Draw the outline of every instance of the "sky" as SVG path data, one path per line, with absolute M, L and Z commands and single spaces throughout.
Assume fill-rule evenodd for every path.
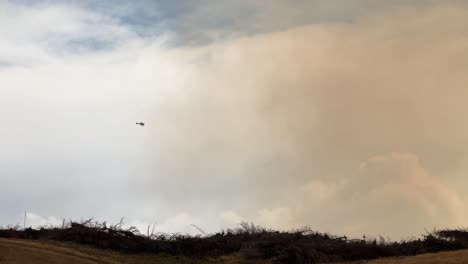
M 397 239 L 419 236 L 435 228 L 466 226 L 468 219 L 468 180 L 468 139 L 466 73 L 468 69 L 468 1 L 338 0 L 317 1 L 245 0 L 126 1 L 0 0 L 0 119 L 4 123 L 0 132 L 0 226 L 22 224 L 25 211 L 28 225 L 37 226 L 61 223 L 62 219 L 94 219 L 117 223 L 123 216 L 127 225 L 134 225 L 143 231 L 153 223 L 157 232 L 199 233 L 192 223 L 209 233 L 237 226 L 243 220 L 270 228 L 289 230 L 306 226 L 319 231 L 352 236 L 382 236 Z M 135 126 L 138 121 L 147 122 L 145 127 Z

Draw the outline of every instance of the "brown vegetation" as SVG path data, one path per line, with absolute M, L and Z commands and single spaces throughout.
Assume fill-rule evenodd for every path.
M 433 252 L 459 250 L 468 248 L 468 230 L 448 230 L 436 231 L 419 239 L 396 242 L 382 240 L 350 240 L 345 237 L 339 237 L 312 231 L 308 228 L 287 232 L 280 232 L 267 229 L 243 222 L 240 228 L 232 230 L 225 230 L 216 234 L 193 236 L 180 234 L 150 233 L 143 235 L 134 228 L 123 228 L 122 223 L 114 225 L 88 220 L 79 223 L 75 222 L 65 223 L 60 227 L 52 227 L 37 229 L 6 228 L 0 230 L 0 237 L 5 238 L 68 242 L 90 246 L 95 248 L 133 254 L 165 254 L 170 256 L 187 257 L 194 259 L 218 258 L 222 256 L 237 255 L 247 259 L 270 261 L 274 263 L 320 263 L 377 259 L 383 257 L 408 256 Z

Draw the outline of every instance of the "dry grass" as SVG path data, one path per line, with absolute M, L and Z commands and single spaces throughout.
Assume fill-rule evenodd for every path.
M 0 239 L 0 264 L 18 264 L 22 263 L 35 264 L 60 264 L 64 263 L 71 264 L 95 264 L 99 263 L 114 264 L 173 264 L 177 263 L 186 264 L 206 264 L 223 263 L 230 264 L 243 263 L 241 259 L 234 256 L 230 257 L 228 256 L 216 259 L 193 259 L 185 257 L 162 255 L 138 254 L 140 255 L 130 254 L 125 254 L 112 251 L 99 250 L 74 244 L 49 241 L 35 241 L 11 239 Z
M 103 250 L 67 243 L 48 241 L 35 241 L 11 239 L 0 239 L 0 264 L 18 264 L 22 263 L 39 264 L 44 264 L 48 263 L 55 264 L 67 263 L 74 264 L 95 264 L 99 263 L 116 264 L 192 264 L 239 264 L 243 263 L 272 264 L 267 260 L 254 260 L 248 261 L 240 254 L 233 254 L 216 258 L 196 259 L 166 255 L 134 254 L 127 254 Z M 376 260 L 368 262 L 368 264 L 449 264 L 468 263 L 468 250 L 455 251 L 426 254 L 410 257 L 386 258 Z M 354 262 L 354 264 L 364 262 Z
M 425 254 L 411 257 L 382 259 L 376 260 L 369 262 L 369 264 L 463 264 L 468 263 L 468 250 L 462 250 L 458 251 L 444 252 L 437 253 Z

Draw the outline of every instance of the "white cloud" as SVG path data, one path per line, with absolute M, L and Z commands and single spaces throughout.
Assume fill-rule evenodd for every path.
M 119 23 L 111 17 L 107 16 L 74 6 L 66 5 L 42 5 L 22 6 L 3 1 L 0 5 L 0 28 L 2 35 L 0 42 L 1 55 L 0 59 L 22 66 L 30 66 L 61 59 L 56 56 L 83 51 L 103 50 L 117 46 L 137 37 L 128 27 Z
M 27 214 L 26 212 L 26 222 L 25 220 L 26 227 L 39 228 L 47 226 L 61 227 L 63 219 L 59 219 L 55 217 L 51 216 L 52 217 L 43 217 L 39 215 L 32 213 L 28 212 Z
M 241 222 L 245 221 L 242 216 L 239 215 L 235 212 L 231 210 L 229 210 L 227 211 L 221 212 L 220 215 L 219 215 L 222 222 L 222 226 L 225 228 L 232 228 L 239 225 Z

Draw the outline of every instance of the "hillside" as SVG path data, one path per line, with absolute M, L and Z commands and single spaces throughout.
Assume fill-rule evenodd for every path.
M 79 222 L 64 223 L 59 227 L 47 227 L 38 229 L 13 227 L 0 230 L 1 246 L 0 263 L 33 263 L 29 259 L 50 263 L 49 259 L 70 263 L 208 263 L 296 263 L 300 264 L 323 263 L 334 263 L 348 261 L 373 260 L 384 258 L 396 258 L 441 252 L 455 252 L 468 249 L 468 229 L 434 231 L 418 239 L 403 241 L 396 241 L 352 239 L 313 231 L 308 228 L 286 232 L 270 230 L 252 224 L 242 223 L 240 228 L 201 236 L 193 236 L 181 234 L 151 233 L 144 235 L 133 227 L 124 228 L 121 223 L 113 225 L 90 220 Z M 391 264 L 402 259 L 384 259 Z M 428 257 L 431 261 L 438 258 Z
M 64 263 L 71 264 L 95 264 L 99 263 L 118 264 L 130 263 L 135 264 L 157 264 L 174 264 L 178 263 L 185 264 L 200 264 L 223 263 L 229 264 L 246 263 L 248 261 L 239 256 L 235 255 L 202 260 L 196 260 L 187 258 L 166 256 L 162 255 L 135 255 L 123 254 L 111 251 L 98 250 L 86 247 L 65 243 L 9 239 L 0 239 L 0 264 L 17 264 L 21 263 L 40 264 L 60 264 Z M 462 250 L 458 251 L 425 254 L 411 257 L 405 257 L 384 259 L 380 259 L 368 262 L 368 264 L 445 264 L 468 263 L 468 250 Z M 263 262 L 253 262 L 268 264 L 272 262 L 265 261 Z
M 0 239 L 0 264 L 18 264 L 22 263 L 37 264 L 60 264 L 64 263 L 71 264 L 95 264 L 99 263 L 118 264 L 128 263 L 141 264 L 150 264 L 154 263 L 163 264 L 183 263 L 192 264 L 203 264 L 225 262 L 222 260 L 191 260 L 187 258 L 166 256 L 162 255 L 138 255 L 122 254 L 112 251 L 99 250 L 87 247 L 67 243 L 24 240 L 10 239 Z
M 370 264 L 457 264 L 461 264 L 468 263 L 468 250 L 461 250 L 459 251 L 445 252 L 425 254 L 420 255 L 411 257 L 397 258 L 387 259 L 383 259 L 375 260 L 368 263 Z

